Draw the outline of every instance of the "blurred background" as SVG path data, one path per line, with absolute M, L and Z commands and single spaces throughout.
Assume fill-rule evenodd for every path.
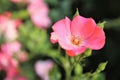
M 100 22 L 106 21 L 105 27 L 104 28 L 106 36 L 106 42 L 105 47 L 98 51 L 93 51 L 93 52 L 92 56 L 88 57 L 87 61 L 87 65 L 88 66 L 84 67 L 84 72 L 93 71 L 96 69 L 98 64 L 105 61 L 109 61 L 108 62 L 106 69 L 102 72 L 105 74 L 105 80 L 120 80 L 120 41 L 120 0 L 45 0 L 45 1 L 49 8 L 49 16 L 51 20 L 51 24 L 49 28 L 47 30 L 47 34 L 44 33 L 44 31 L 39 32 L 37 28 L 33 28 L 34 25 L 33 24 L 30 20 L 30 18 L 26 10 L 26 6 L 27 7 L 25 3 L 13 3 L 9 1 L 11 0 L 0 0 L 0 14 L 2 14 L 6 11 L 10 11 L 12 14 L 14 19 L 21 19 L 24 24 L 23 23 L 19 30 L 19 36 L 18 40 L 21 42 L 22 46 L 22 50 L 28 51 L 26 52 L 32 55 L 28 56 L 31 58 L 26 62 L 21 64 L 22 68 L 28 72 L 25 73 L 29 73 L 29 75 L 26 75 L 32 79 L 29 80 L 34 80 L 33 76 L 35 72 L 32 69 L 33 65 L 36 61 L 40 59 L 42 60 L 51 59 L 54 61 L 52 58 L 53 57 L 57 55 L 58 54 L 50 54 L 52 55 L 47 54 L 47 50 L 48 51 L 51 53 L 55 53 L 55 50 L 50 51 L 52 50 L 49 49 L 56 49 L 56 47 L 57 45 L 54 46 L 50 43 L 49 38 L 51 30 L 51 26 L 57 21 L 65 17 L 66 16 L 70 17 L 72 20 L 72 17 L 74 14 L 76 10 L 77 7 L 79 10 L 80 15 L 86 17 L 92 17 L 97 23 Z M 0 78 L 2 78 L 0 80 L 5 76 L 3 74 L 2 76 L 3 72 L 0 72 Z M 3 43 L 4 39 L 3 41 L 1 37 L 0 43 Z M 42 34 L 45 36 L 40 36 L 40 34 Z M 43 45 L 45 45 L 47 46 L 43 48 Z M 60 73 L 64 73 L 64 71 L 60 71 L 62 72 Z M 59 72 L 58 75 L 55 75 L 59 77 Z M 28 65 L 27 66 L 27 67 L 24 66 Z M 56 69 L 55 72 L 57 72 Z M 30 34 L 32 35 L 27 35 Z M 41 38 L 43 39 L 38 39 Z M 61 70 L 61 66 L 60 69 Z

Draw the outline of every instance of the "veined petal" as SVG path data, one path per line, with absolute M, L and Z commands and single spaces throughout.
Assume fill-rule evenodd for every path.
M 79 54 L 82 54 L 84 51 L 85 53 L 86 47 L 81 47 L 76 49 L 70 50 L 66 50 L 66 54 L 68 54 L 70 56 L 75 56 Z
M 81 16 L 76 16 L 73 20 L 71 24 L 71 29 L 72 35 L 81 37 L 85 38 L 91 35 L 95 28 L 96 24 L 92 18 L 85 18 Z
M 91 48 L 92 49 L 96 49 L 94 50 L 100 49 L 104 46 L 105 42 L 105 35 L 104 31 L 99 27 L 97 25 L 93 33 L 90 37 L 86 39 L 86 43 L 85 46 Z
M 71 34 L 70 27 L 70 22 L 71 22 L 69 18 L 66 17 L 66 18 L 59 21 L 54 24 L 52 28 L 54 32 L 54 36 L 52 32 L 51 39 L 54 43 L 55 39 L 52 39 L 56 37 L 58 41 L 58 42 L 63 49 L 73 49 L 73 47 L 70 41 Z

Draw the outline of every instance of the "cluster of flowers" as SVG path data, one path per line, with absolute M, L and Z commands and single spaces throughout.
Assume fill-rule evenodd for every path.
M 25 80 L 25 78 L 20 76 L 19 75 L 19 71 L 18 66 L 19 68 L 19 62 L 23 62 L 27 60 L 27 53 L 21 50 L 21 46 L 20 42 L 17 41 L 18 34 L 17 30 L 19 27 L 21 23 L 21 22 L 22 21 L 18 20 L 11 19 L 12 14 L 9 12 L 5 12 L 4 14 L 0 14 L 0 37 L 4 38 L 4 40 L 5 38 L 4 43 L 1 44 L 0 49 L 0 70 L 2 70 L 6 71 L 6 76 L 5 80 L 11 80 L 15 79 L 20 80 Z
M 24 51 L 21 50 L 22 45 L 21 44 L 17 39 L 19 36 L 18 30 L 23 21 L 19 20 L 12 19 L 12 13 L 10 12 L 5 12 L 2 14 L 0 14 L 0 36 L 2 40 L 2 38 L 6 39 L 4 40 L 5 42 L 0 45 L 0 71 L 3 70 L 6 72 L 6 76 L 4 80 L 27 80 L 27 78 L 22 76 L 21 76 L 19 68 L 20 65 L 18 64 L 21 62 L 23 62 L 27 60 L 28 54 Z M 43 0 L 11 0 L 11 2 L 18 3 L 26 3 L 27 7 L 27 9 L 31 18 L 32 22 L 34 23 L 36 27 L 44 29 L 48 27 L 49 26 L 51 22 L 49 17 L 48 16 L 49 10 L 47 4 L 45 4 Z M 35 64 L 35 69 L 37 74 L 44 80 L 49 80 L 48 74 L 49 70 L 53 67 L 53 62 L 51 60 L 48 60 L 44 61 L 37 61 Z M 44 68 L 44 73 L 43 71 Z

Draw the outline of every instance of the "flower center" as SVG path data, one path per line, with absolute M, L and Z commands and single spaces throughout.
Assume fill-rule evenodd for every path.
M 71 40 L 72 44 L 79 46 L 83 41 L 83 40 L 78 37 L 76 37 L 72 36 Z

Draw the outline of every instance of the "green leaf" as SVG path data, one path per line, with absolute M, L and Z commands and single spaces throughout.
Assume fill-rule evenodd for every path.
M 27 19 L 29 16 L 29 14 L 27 10 L 25 9 L 26 10 L 22 9 L 24 10 L 14 11 L 13 14 L 12 18 L 13 16 L 13 18 L 22 19 Z

